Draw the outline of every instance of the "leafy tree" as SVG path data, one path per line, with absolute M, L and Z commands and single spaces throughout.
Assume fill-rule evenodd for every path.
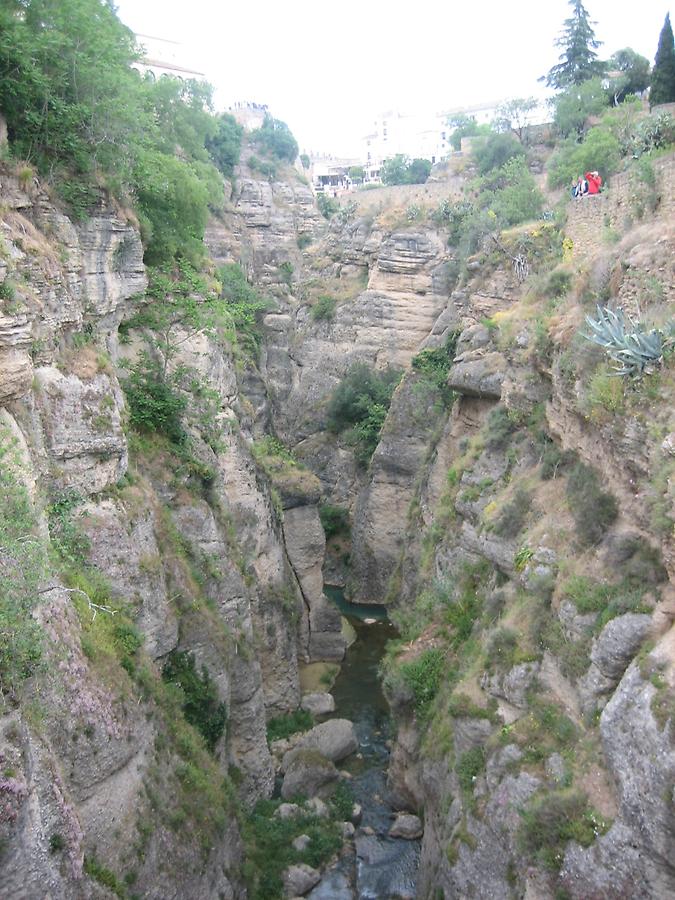
M 262 152 L 279 160 L 284 160 L 290 163 L 294 162 L 298 154 L 299 148 L 297 143 L 287 124 L 266 114 L 262 127 L 252 133 L 252 139 Z
M 650 65 L 648 60 L 630 48 L 625 48 L 616 52 L 609 61 L 608 66 L 611 71 L 619 72 L 620 74 L 612 79 L 610 88 L 612 92 L 615 105 L 619 104 L 630 94 L 636 94 L 642 92 L 648 87 L 650 80 Z
M 406 177 L 409 164 L 409 158 L 402 154 L 398 154 L 391 158 L 384 160 L 382 164 L 380 173 L 382 181 L 385 185 L 396 185 L 406 183 Z
M 468 117 L 464 115 L 460 115 L 449 118 L 447 122 L 448 127 L 453 129 L 450 138 L 450 143 L 455 151 L 461 150 L 461 141 L 463 137 L 469 137 L 483 135 L 489 135 L 493 129 L 488 125 L 479 125 L 474 117 Z
M 621 149 L 619 141 L 615 135 L 600 126 L 591 130 L 581 145 L 571 138 L 558 146 L 548 163 L 548 180 L 550 187 L 559 187 L 571 184 L 572 180 L 584 172 L 598 170 L 605 182 L 610 175 L 618 170 L 621 157 Z
M 363 166 L 351 166 L 348 171 L 349 177 L 353 180 L 360 180 L 362 181 L 365 177 L 365 170 Z
M 406 177 L 406 182 L 412 184 L 422 184 L 426 182 L 430 174 L 432 165 L 429 159 L 415 158 L 409 165 Z
M 538 107 L 538 100 L 534 97 L 527 98 L 515 98 L 498 106 L 494 125 L 499 132 L 511 132 L 523 143 L 525 131 L 529 123 L 530 114 Z
M 155 150 L 147 149 L 139 153 L 134 172 L 137 199 L 140 205 L 141 229 L 146 247 L 145 260 L 152 265 L 159 265 L 180 256 L 197 265 L 203 255 L 203 236 L 208 216 L 208 188 L 188 163 L 171 155 Z
M 534 218 L 540 213 L 543 206 L 543 197 L 537 186 L 522 157 L 511 157 L 486 183 L 487 191 L 479 197 L 479 205 L 483 207 L 487 206 L 495 215 L 499 224 L 503 226 L 510 226 Z
M 209 112 L 212 107 L 212 87 L 207 83 L 190 79 L 185 81 L 164 75 L 159 80 L 148 84 L 159 146 L 164 152 L 172 154 L 178 146 L 184 155 L 197 160 L 208 161 L 209 157 L 205 145 L 206 141 L 212 139 L 218 127 L 217 121 Z
M 210 137 L 206 139 L 206 146 L 214 163 L 220 172 L 228 178 L 232 177 L 235 166 L 239 163 L 243 128 L 230 113 L 222 113 L 218 119 L 215 133 Z
M 392 158 L 385 160 L 381 167 L 381 177 L 384 185 L 411 184 L 425 183 L 431 170 L 431 162 L 425 159 L 417 158 L 411 160 L 403 154 L 398 154 Z
M 558 61 L 541 80 L 545 81 L 546 85 L 557 90 L 564 89 L 572 85 L 578 85 L 589 79 L 603 74 L 604 64 L 598 60 L 596 50 L 603 43 L 597 40 L 592 26 L 597 23 L 592 22 L 581 0 L 567 0 L 572 9 L 572 15 L 564 21 L 563 30 L 555 45 L 563 50 Z
M 20 0 L 0 7 L 0 106 L 7 121 L 9 138 L 19 155 L 37 164 L 40 171 L 46 172 L 55 164 L 76 173 L 88 173 L 97 164 L 124 179 L 131 167 L 131 148 L 150 119 L 142 104 L 142 81 L 130 65 L 137 57 L 134 36 L 116 17 L 110 6 L 97 0 Z
M 580 85 L 573 85 L 555 97 L 552 103 L 554 111 L 554 123 L 559 134 L 565 138 L 571 136 L 581 139 L 586 131 L 588 120 L 591 116 L 600 115 L 609 103 L 609 93 L 602 83 L 600 78 L 593 78 Z
M 520 142 L 510 134 L 491 134 L 485 142 L 475 148 L 473 152 L 480 174 L 484 175 L 489 172 L 504 165 L 510 159 L 524 156 L 525 152 Z
M 112 3 L 99 0 L 15 0 L 0 5 L 0 106 L 7 121 L 9 136 L 15 154 L 34 163 L 43 176 L 53 181 L 61 195 L 75 213 L 83 214 L 98 201 L 102 184 L 126 202 L 133 202 L 139 214 L 148 262 L 155 264 L 186 258 L 198 261 L 203 253 L 202 240 L 209 202 L 217 205 L 222 192 L 221 178 L 210 162 L 205 144 L 217 134 L 218 122 L 210 115 L 211 87 L 203 83 L 164 77 L 157 82 L 140 76 L 130 65 L 139 58 L 134 36 L 116 17 Z
M 675 101 L 675 51 L 673 33 L 670 21 L 669 14 L 667 14 L 663 27 L 660 33 L 658 46 L 652 76 L 650 96 L 650 106 Z
M 304 169 L 308 169 L 310 166 L 310 160 L 309 156 L 305 153 L 304 153 L 300 155 L 300 157 L 301 163 Z

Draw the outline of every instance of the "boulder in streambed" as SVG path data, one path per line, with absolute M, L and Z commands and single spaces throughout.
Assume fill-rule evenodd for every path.
M 358 749 L 358 741 L 352 721 L 344 719 L 332 719 L 317 725 L 303 736 L 296 748 L 287 752 L 283 758 L 281 768 L 283 772 L 287 771 L 291 761 L 300 750 L 314 749 L 327 759 L 336 762 L 346 757 Z
M 320 716 L 328 714 L 335 710 L 335 701 L 332 695 L 326 692 L 311 692 L 303 695 L 301 702 L 301 707 L 315 716 Z
M 320 873 L 315 869 L 305 864 L 299 864 L 291 866 L 284 871 L 283 876 L 284 889 L 287 897 L 291 897 L 302 896 L 308 893 L 320 880 Z
M 286 769 L 281 791 L 282 798 L 286 800 L 298 795 L 313 797 L 322 794 L 328 794 L 334 781 L 338 780 L 338 771 L 333 763 L 317 750 L 313 748 L 302 748 L 293 752 L 293 756 Z
M 419 817 L 412 814 L 402 813 L 397 815 L 396 819 L 389 831 L 388 836 L 392 838 L 401 838 L 407 840 L 414 840 L 420 838 L 423 834 L 423 825 Z

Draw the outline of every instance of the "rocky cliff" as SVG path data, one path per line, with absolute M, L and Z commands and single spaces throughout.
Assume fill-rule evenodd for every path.
M 106 199 L 86 222 L 70 221 L 42 188 L 2 170 L 0 191 L 0 429 L 3 496 L 16 515 L 1 537 L 0 571 L 29 626 L 15 633 L 22 661 L 0 716 L 0 836 L 3 884 L 12 897 L 218 897 L 245 897 L 241 827 L 247 808 L 273 791 L 274 765 L 265 736 L 266 722 L 300 704 L 299 667 L 310 661 L 340 662 L 345 646 L 339 615 L 322 593 L 326 540 L 318 512 L 325 502 L 349 511 L 351 533 L 329 541 L 331 579 L 346 583 L 353 600 L 389 604 L 403 639 L 388 656 L 385 681 L 398 727 L 389 780 L 401 803 L 425 816 L 419 897 L 632 898 L 675 894 L 675 873 L 670 856 L 675 758 L 671 738 L 674 693 L 673 382 L 670 359 L 635 382 L 611 377 L 603 353 L 578 336 L 586 314 L 610 300 L 660 326 L 672 318 L 673 233 L 668 218 L 673 161 L 666 157 L 656 168 L 662 199 L 638 215 L 629 177 L 618 182 L 600 214 L 589 206 L 570 209 L 566 226 L 545 221 L 518 227 L 460 260 L 440 220 L 388 203 L 376 213 L 345 208 L 328 224 L 320 217 L 303 178 L 291 170 L 264 178 L 243 162 L 225 213 L 210 223 L 205 240 L 215 265 L 236 264 L 271 301 L 262 319 L 259 357 L 245 356 L 223 331 L 178 326 L 168 370 L 186 399 L 183 444 L 130 427 L 125 392 L 149 345 L 142 311 L 151 301 L 139 233 Z M 354 364 L 402 372 L 371 461 L 358 460 L 350 434 L 327 429 L 327 400 Z M 186 719 L 184 669 L 227 720 L 206 746 Z M 587 235 L 601 216 L 613 233 L 589 253 Z M 510 262 L 517 251 L 528 254 L 530 275 L 520 282 Z

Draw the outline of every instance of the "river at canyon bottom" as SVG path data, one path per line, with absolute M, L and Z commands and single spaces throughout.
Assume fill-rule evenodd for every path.
M 338 606 L 357 636 L 349 648 L 332 690 L 336 705 L 334 716 L 352 720 L 359 740 L 359 751 L 342 764 L 342 769 L 351 775 L 350 784 L 355 801 L 362 807 L 362 819 L 355 836 L 353 852 L 342 857 L 336 865 L 325 874 L 320 884 L 308 895 L 311 900 L 405 900 L 415 897 L 415 886 L 420 850 L 420 841 L 389 838 L 388 833 L 397 810 L 386 784 L 390 743 L 393 733 L 389 711 L 378 676 L 378 669 L 388 641 L 398 635 L 383 607 L 351 604 L 345 600 L 341 589 L 326 586 L 325 593 Z

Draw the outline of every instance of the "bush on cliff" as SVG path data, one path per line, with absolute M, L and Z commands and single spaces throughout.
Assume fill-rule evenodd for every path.
M 287 124 L 266 114 L 263 125 L 251 134 L 251 138 L 262 153 L 282 161 L 286 161 L 292 164 L 298 155 L 299 147 Z
M 207 142 L 221 139 L 214 152 L 226 154 L 220 161 L 225 169 L 236 153 L 236 135 L 227 150 L 223 145 L 222 124 L 211 113 L 211 88 L 205 83 L 166 77 L 155 81 L 130 68 L 140 57 L 133 33 L 118 20 L 112 5 L 95 0 L 27 0 L 3 5 L 0 11 L 0 106 L 6 119 L 12 153 L 35 164 L 41 176 L 52 183 L 76 217 L 86 216 L 97 204 L 102 185 L 139 213 L 148 259 L 155 264 L 179 258 L 201 259 L 203 233 L 209 204 L 222 205 L 221 177 L 208 156 Z
M 356 363 L 346 374 L 331 396 L 327 407 L 327 425 L 329 430 L 335 433 L 347 432 L 346 437 L 355 447 L 355 455 L 358 463 L 366 467 L 376 447 L 391 401 L 392 395 L 401 377 L 401 371 L 389 368 L 381 372 L 374 371 L 364 364 Z

